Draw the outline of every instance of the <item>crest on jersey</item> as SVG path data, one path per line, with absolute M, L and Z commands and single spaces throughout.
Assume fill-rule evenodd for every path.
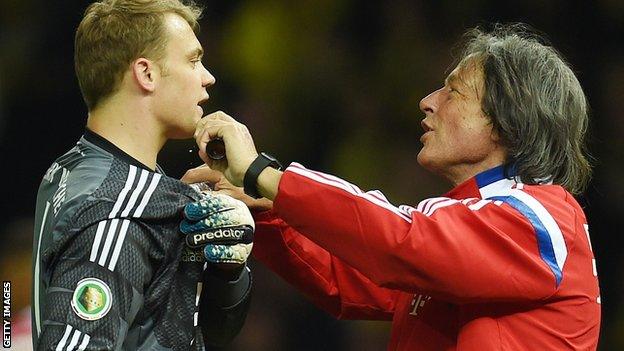
M 112 294 L 110 289 L 107 284 L 100 280 L 95 278 L 86 278 L 78 282 L 71 301 L 72 308 L 79 317 L 85 320 L 97 320 L 105 316 L 110 310 L 112 303 Z

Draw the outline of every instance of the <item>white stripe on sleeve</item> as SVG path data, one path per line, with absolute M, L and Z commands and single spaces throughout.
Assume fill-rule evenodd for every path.
M 129 220 L 123 220 L 122 223 L 121 230 L 118 237 L 113 253 L 111 260 L 108 266 L 108 269 L 113 272 L 119 257 L 122 247 L 130 222 Z
M 458 200 L 450 199 L 445 199 L 447 200 L 440 201 L 436 203 L 432 206 L 430 208 L 427 212 L 423 213 L 427 216 L 431 216 L 438 209 L 444 207 L 451 206 L 451 205 L 459 203 L 459 201 Z
M 151 182 L 146 192 L 143 197 L 141 202 L 135 212 L 134 211 L 133 217 L 140 217 L 141 215 L 148 203 L 161 178 L 161 174 L 154 174 L 152 178 Z
M 511 195 L 529 207 L 538 217 L 546 229 L 550 237 L 552 244 L 557 264 L 560 270 L 563 271 L 563 267 L 567 256 L 567 249 L 563 235 L 558 225 L 552 216 L 544 206 L 532 196 L 525 192 L 517 189 L 512 189 Z
M 413 221 L 408 213 L 407 213 L 387 202 L 381 200 L 377 197 L 370 194 L 362 192 L 358 187 L 339 178 L 319 172 L 313 172 L 296 163 L 292 163 L 286 170 L 298 174 L 311 180 L 343 190 L 351 194 L 362 198 L 380 207 L 390 211 L 397 215 L 402 219 L 409 223 Z
M 106 260 L 108 256 L 113 240 L 116 236 L 116 230 L 118 225 L 119 219 L 115 218 L 111 222 L 107 235 L 104 247 L 102 250 L 99 261 L 98 262 L 99 265 L 104 266 Z
M 64 347 L 71 332 L 73 328 L 69 325 L 67 325 L 65 331 L 65 332 L 62 338 L 57 345 L 56 349 L 54 350 L 58 351 L 62 351 L 63 347 Z
M 66 351 L 74 351 L 74 349 L 78 343 L 81 334 L 82 334 L 79 330 L 75 329 L 70 343 L 67 347 Z
M 98 225 L 90 257 L 90 261 L 95 262 L 97 257 L 98 251 L 101 241 L 102 237 L 107 221 L 103 220 L 98 223 Z
M 84 351 L 88 345 L 88 344 L 90 340 L 90 336 L 86 334 L 84 334 L 83 340 L 81 344 L 79 345 L 78 350 L 79 351 Z
M 124 201 L 127 194 L 131 188 L 137 171 L 137 167 L 130 165 L 129 174 L 123 189 L 119 194 L 115 204 L 111 212 L 110 213 L 108 218 L 114 218 L 117 214 L 121 207 Z
M 132 193 L 127 205 L 126 206 L 124 210 L 121 214 L 121 217 L 126 217 L 133 208 L 139 195 L 143 189 L 144 186 L 147 180 L 147 179 L 149 172 L 145 170 L 143 170 L 142 169 L 140 178 L 138 184 Z

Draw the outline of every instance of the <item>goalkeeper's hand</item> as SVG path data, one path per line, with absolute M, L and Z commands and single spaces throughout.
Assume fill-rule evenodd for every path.
M 251 252 L 253 244 L 253 235 L 255 228 L 253 217 L 244 203 L 224 194 L 212 193 L 204 193 L 199 201 L 187 204 L 184 209 L 184 219 L 180 225 L 180 231 L 186 235 L 186 242 L 189 247 L 196 248 L 202 248 L 207 261 L 213 263 L 221 265 L 243 265 L 246 261 Z

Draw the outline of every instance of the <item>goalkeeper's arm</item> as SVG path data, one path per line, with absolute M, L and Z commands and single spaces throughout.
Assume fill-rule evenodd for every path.
M 250 305 L 250 294 L 252 281 L 249 269 L 245 265 L 238 277 L 234 280 L 228 280 L 213 266 L 208 268 L 204 275 L 203 284 L 199 305 L 199 322 L 206 345 L 215 346 L 223 346 L 230 342 L 239 332 L 243 325 Z
M 138 245 L 131 248 L 131 243 L 120 247 L 118 261 L 104 268 L 98 262 L 107 257 L 107 251 L 101 250 L 90 260 L 92 245 L 96 238 L 97 229 L 116 219 L 106 219 L 91 226 L 76 234 L 76 240 L 71 240 L 57 256 L 54 263 L 47 273 L 50 277 L 49 284 L 43 293 L 41 306 L 43 320 L 40 334 L 35 336 L 34 350 L 69 349 L 75 347 L 81 350 L 123 350 L 129 328 L 143 305 L 143 288 L 152 278 L 152 271 L 145 262 L 137 264 L 133 256 L 136 251 L 144 252 L 145 248 Z M 143 227 L 133 221 L 127 221 L 127 237 L 148 237 L 149 233 L 143 231 Z M 142 240 L 132 240 L 137 243 Z
M 199 322 L 206 345 L 223 346 L 236 336 L 242 327 L 249 307 L 251 276 L 246 264 L 253 244 L 254 221 L 247 207 L 242 202 L 223 194 L 206 193 L 201 200 L 185 205 L 184 218 L 179 228 L 186 236 L 186 242 L 191 247 L 203 249 L 208 266 L 204 274 L 199 307 Z

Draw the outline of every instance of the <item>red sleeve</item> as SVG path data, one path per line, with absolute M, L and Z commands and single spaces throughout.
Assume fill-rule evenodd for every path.
M 256 259 L 262 262 L 288 282 L 301 291 L 319 307 L 336 317 L 342 319 L 377 320 L 391 320 L 394 312 L 397 292 L 377 286 L 359 272 L 349 266 L 296 231 L 281 220 L 275 217 L 270 211 L 255 214 L 256 226 L 253 254 Z
M 477 203 L 450 199 L 440 200 L 426 211 L 404 207 L 393 207 L 380 192 L 363 193 L 355 186 L 335 177 L 305 169 L 302 165 L 292 164 L 283 175 L 273 207 L 277 215 L 309 239 L 363 274 L 378 286 L 409 292 L 425 292 L 456 303 L 488 301 L 508 301 L 539 300 L 554 294 L 557 288 L 557 280 L 552 268 L 542 257 L 534 225 L 521 211 L 505 202 L 474 199 Z

